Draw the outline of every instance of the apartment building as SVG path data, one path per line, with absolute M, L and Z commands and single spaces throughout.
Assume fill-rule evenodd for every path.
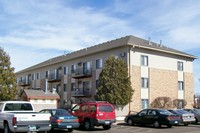
M 185 99 L 187 102 L 187 108 L 191 108 L 193 103 L 194 87 L 193 66 L 193 62 L 197 57 L 156 43 L 133 36 L 127 36 L 114 40 L 113 40 L 77 51 L 47 60 L 16 73 L 18 86 L 18 90 L 29 89 L 37 89 L 47 91 L 51 91 L 56 90 L 60 97 L 59 103 L 59 107 L 69 106 L 71 104 L 94 99 L 98 82 L 99 75 L 104 65 L 104 63 L 109 56 L 113 55 L 117 58 L 122 58 L 128 66 L 128 71 L 134 92 L 131 103 L 126 106 L 129 106 L 130 111 L 138 111 L 144 108 L 148 108 L 153 100 L 158 97 L 168 96 L 172 99 Z

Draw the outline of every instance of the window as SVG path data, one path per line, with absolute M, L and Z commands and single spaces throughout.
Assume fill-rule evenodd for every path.
M 157 114 L 155 110 L 149 110 L 148 113 L 148 115 L 156 115 Z
M 113 110 L 112 106 L 108 105 L 100 105 L 99 108 L 99 112 L 113 112 Z
M 148 82 L 148 78 L 141 78 L 141 87 L 144 88 L 148 88 L 149 86 Z
M 76 69 L 76 65 L 71 65 L 71 73 L 75 73 Z
M 139 116 L 142 116 L 147 114 L 147 110 L 142 110 L 139 114 Z
M 45 74 L 45 77 L 48 78 L 49 76 L 49 70 L 47 70 Z
M 97 59 L 96 62 L 96 69 L 101 69 L 103 65 L 103 63 L 102 59 Z
M 68 74 L 68 67 L 64 67 L 63 72 L 64 75 Z
M 178 71 L 183 71 L 183 62 L 178 61 L 177 65 L 178 69 L 177 67 Z
M 88 112 L 88 105 L 83 105 L 81 109 L 81 112 Z
M 36 79 L 40 79 L 40 73 L 37 73 L 36 75 Z
M 67 90 L 67 84 L 64 84 L 63 87 L 64 92 L 68 91 Z
M 35 80 L 35 74 L 32 74 L 32 80 Z
M 32 111 L 33 109 L 31 105 L 32 104 L 26 103 L 28 104 L 23 103 L 23 104 L 18 103 L 14 104 L 12 103 L 8 103 L 7 105 L 6 103 L 5 110 L 6 111 L 26 111 L 24 110 L 28 111 Z
M 90 67 L 91 63 L 89 62 L 84 62 L 83 65 L 83 72 L 84 74 L 88 74 L 90 71 Z
M 143 99 L 141 100 L 142 104 L 142 109 L 146 109 L 149 108 L 149 100 L 147 99 Z
M 96 112 L 96 106 L 95 105 L 91 105 L 90 108 L 90 112 Z
M 98 88 L 99 80 L 96 80 L 96 88 Z
M 178 90 L 184 90 L 184 86 L 183 81 L 178 81 Z
M 54 71 L 54 79 L 58 79 L 59 70 L 55 68 Z
M 75 83 L 71 83 L 71 91 L 74 91 L 75 87 Z
M 148 56 L 146 56 L 142 55 L 141 58 L 141 66 L 148 66 Z

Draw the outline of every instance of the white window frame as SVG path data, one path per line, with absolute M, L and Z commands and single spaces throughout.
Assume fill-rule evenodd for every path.
M 183 91 L 184 89 L 184 82 L 182 81 L 178 81 L 178 90 Z
M 141 99 L 141 109 L 145 109 L 149 108 L 149 99 Z
M 142 77 L 141 80 L 141 87 L 143 88 L 147 88 L 145 89 L 149 88 L 149 79 L 145 77 Z
M 178 61 L 177 63 L 177 67 L 178 71 L 183 71 L 184 68 L 183 63 L 184 62 Z
M 68 66 L 64 66 L 63 73 L 65 75 L 69 74 L 68 73 Z
M 148 56 L 144 55 L 141 55 L 141 66 L 148 66 L 149 64 Z
M 96 62 L 96 69 L 101 69 L 103 66 L 103 60 L 101 59 L 97 59 Z

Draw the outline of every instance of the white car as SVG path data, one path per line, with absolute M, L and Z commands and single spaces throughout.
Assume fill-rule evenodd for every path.
M 182 109 L 178 109 L 174 110 L 168 110 L 171 112 L 175 114 L 180 116 L 182 120 L 182 122 L 180 123 L 182 123 L 186 126 L 188 126 L 189 123 L 191 123 L 195 122 L 195 117 L 193 113 L 190 113 Z
M 42 131 L 48 131 L 51 129 L 51 125 L 50 123 L 51 117 L 50 113 L 41 113 L 35 112 L 33 107 L 31 103 L 26 101 L 2 101 L 4 102 L 0 102 L 0 129 L 4 129 L 4 133 L 17 132 L 30 132 L 37 131 L 35 132 Z

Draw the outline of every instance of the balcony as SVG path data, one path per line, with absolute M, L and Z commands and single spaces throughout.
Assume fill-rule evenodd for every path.
M 73 71 L 71 76 L 73 76 L 71 77 L 77 79 L 84 78 L 92 77 L 92 69 L 90 69 L 92 68 L 88 69 L 79 68 Z
M 93 94 L 91 94 L 91 89 L 90 89 L 77 88 L 73 91 L 71 91 L 71 96 L 74 97 L 89 97 Z
M 25 87 L 26 86 L 30 86 L 31 84 L 31 80 L 22 80 L 21 82 L 20 80 L 18 84 L 21 86 Z
M 52 82 L 50 83 L 56 82 L 60 82 L 61 80 L 61 75 L 59 74 L 50 74 L 48 77 L 48 82 Z

